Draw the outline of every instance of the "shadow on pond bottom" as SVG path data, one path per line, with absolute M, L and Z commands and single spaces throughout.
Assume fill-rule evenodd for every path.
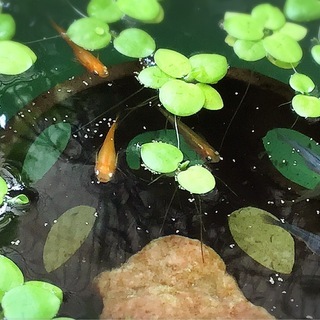
M 290 201 L 297 197 L 302 188 L 281 176 L 272 165 L 264 151 L 262 139 L 270 129 L 280 127 L 293 128 L 320 142 L 319 131 L 314 124 L 299 118 L 290 110 L 290 105 L 281 105 L 291 100 L 293 94 L 288 87 L 279 82 L 245 70 L 230 69 L 228 75 L 215 86 L 221 94 L 225 105 L 223 109 L 218 111 L 203 110 L 194 116 L 183 119 L 185 123 L 207 139 L 220 153 L 223 158 L 219 163 L 207 165 L 218 181 L 215 190 L 208 195 L 195 197 L 177 187 L 174 178 L 166 177 L 159 178 L 144 169 L 132 170 L 127 166 L 125 149 L 132 138 L 143 132 L 163 129 L 170 126 L 156 107 L 144 102 L 156 95 L 154 90 L 142 89 L 131 72 L 123 73 L 115 67 L 109 80 L 81 87 L 82 78 L 67 82 L 35 100 L 34 105 L 27 106 L 13 119 L 2 133 L 3 149 L 7 164 L 21 170 L 27 150 L 38 135 L 51 124 L 63 121 L 71 123 L 72 135 L 66 149 L 44 177 L 26 189 L 32 203 L 27 214 L 17 217 L 0 233 L 2 252 L 15 261 L 24 272 L 26 279 L 46 280 L 62 288 L 65 293 L 65 300 L 59 314 L 76 318 L 97 318 L 102 308 L 101 302 L 91 287 L 92 279 L 103 270 L 118 267 L 153 239 L 164 235 L 177 234 L 199 239 L 216 250 L 225 262 L 229 273 L 234 276 L 245 295 L 254 304 L 262 306 L 277 318 L 320 318 L 320 308 L 317 302 L 320 297 L 320 273 L 318 269 L 319 257 L 312 254 L 302 242 L 296 241 L 296 255 L 294 269 L 290 275 L 278 274 L 259 265 L 235 245 L 227 224 L 227 216 L 235 210 L 245 206 L 256 206 L 316 233 L 320 231 L 317 214 L 318 200 L 305 201 L 294 204 Z M 43 249 L 49 230 L 59 216 L 67 210 L 78 205 L 87 205 L 95 208 L 98 215 L 92 232 L 77 252 L 64 265 L 49 274 L 43 264 Z M 95 157 L 113 120 L 120 111 L 119 123 L 115 136 L 116 149 L 119 153 L 117 170 L 112 181 L 106 184 L 98 183 L 94 173 Z M 72 89 L 66 98 L 59 98 L 56 92 Z

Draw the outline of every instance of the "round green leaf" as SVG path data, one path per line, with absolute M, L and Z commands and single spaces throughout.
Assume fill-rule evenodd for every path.
M 33 65 L 37 58 L 33 51 L 27 46 L 17 42 L 9 40 L 0 41 L 0 74 L 12 75 L 16 75 L 24 72 L 30 68 Z
M 16 30 L 16 26 L 15 22 L 13 18 L 10 14 L 6 14 L 2 13 L 0 15 L 0 40 L 10 40 L 14 35 Z
M 311 54 L 316 63 L 318 63 L 320 66 L 320 44 L 316 45 L 314 45 L 311 50 Z
M 149 20 L 142 20 L 143 23 L 156 24 L 162 22 L 164 18 L 164 10 L 160 4 L 158 5 L 160 6 L 158 15 L 153 19 Z
M 139 58 L 146 57 L 150 55 L 155 51 L 156 45 L 154 39 L 146 32 L 140 29 L 134 28 L 129 28 L 122 31 L 114 40 L 114 46 L 117 51 L 124 55 L 134 58 Z
M 12 261 L 8 258 L 2 255 L 0 255 L 0 275 L 1 273 L 0 282 L 0 302 L 5 292 L 6 292 L 17 286 L 18 286 L 22 285 L 24 281 L 24 277 L 21 271 L 17 265 Z
M 149 87 L 154 89 L 158 89 L 165 83 L 172 78 L 165 73 L 157 66 L 152 66 L 144 69 L 140 72 L 138 76 L 138 80 L 146 87 Z
M 201 83 L 197 83 L 199 84 L 196 84 L 203 92 L 205 96 L 204 108 L 210 110 L 218 110 L 223 108 L 223 101 L 221 96 L 218 91 L 209 85 Z
M 185 82 L 181 80 L 174 79 L 166 82 L 159 90 L 159 98 L 161 102 L 166 109 L 173 114 L 180 116 L 188 116 L 196 113 L 203 107 L 205 100 L 205 96 L 203 92 L 199 87 L 194 84 L 190 84 Z
M 293 39 L 297 41 L 298 41 L 302 40 L 306 36 L 308 29 L 305 27 L 301 25 L 294 23 L 290 22 L 286 22 L 283 27 L 278 30 L 278 32 L 285 34 L 289 36 Z
M 280 227 L 265 222 L 265 217 L 277 218 L 265 211 L 258 208 L 250 207 L 245 207 L 235 211 L 228 217 L 228 222 L 231 233 L 235 241 L 240 248 L 252 258 L 263 266 L 276 272 L 287 274 L 291 273 L 294 262 L 294 241 L 291 235 L 287 231 Z
M 4 197 L 8 191 L 8 187 L 6 181 L 1 176 L 0 179 L 0 206 L 3 202 Z
M 194 194 L 204 194 L 209 192 L 213 190 L 216 184 L 214 177 L 209 170 L 199 165 L 195 165 L 190 167 L 184 171 L 179 172 L 177 175 L 177 180 L 181 187 Z
M 118 0 L 117 3 L 121 11 L 132 18 L 144 21 L 148 21 L 156 19 L 158 17 L 160 9 L 160 6 L 157 0 Z
M 154 53 L 154 58 L 155 62 L 160 69 L 164 72 L 172 77 L 177 78 L 181 78 L 187 75 L 191 70 L 191 65 L 189 59 L 180 53 L 173 50 L 167 49 L 159 49 Z
M 289 85 L 290 85 L 292 89 L 301 93 L 309 93 L 314 90 L 315 86 L 315 85 L 311 78 L 306 75 L 299 73 L 298 74 L 297 72 L 292 75 L 291 76 L 289 80 Z
M 190 57 L 189 60 L 192 68 L 191 73 L 191 77 L 199 82 L 212 84 L 217 82 L 225 76 L 228 70 L 228 64 L 226 59 L 224 56 L 217 54 L 197 54 Z
M 234 51 L 239 58 L 244 60 L 247 61 L 256 61 L 261 59 L 265 57 L 266 53 L 261 40 L 257 41 L 241 40 L 240 39 L 235 41 L 233 48 L 234 48 Z
M 96 18 L 90 17 L 86 17 L 77 20 L 72 23 L 67 30 L 67 34 L 73 42 L 87 50 L 95 50 L 100 49 L 106 47 L 110 43 L 111 39 L 111 35 L 109 31 L 109 26 L 104 22 Z
M 251 13 L 252 17 L 263 22 L 266 29 L 275 30 L 279 29 L 280 28 L 285 24 L 286 20 L 284 15 L 280 9 L 268 3 L 264 3 L 258 5 L 254 7 Z
M 263 28 L 263 20 L 262 22 L 258 20 L 253 18 L 251 15 L 239 13 L 239 14 L 226 15 L 223 24 L 223 26 L 226 32 L 233 37 L 238 39 L 255 41 L 262 39 L 264 35 Z
M 286 35 L 278 32 L 277 32 L 263 39 L 263 45 L 267 53 L 273 57 L 274 59 L 282 61 L 288 63 L 295 63 L 300 61 L 302 57 L 302 50 L 300 46 L 297 41 Z
M 141 157 L 144 164 L 151 170 L 157 173 L 169 173 L 174 172 L 178 168 L 179 164 L 183 159 L 183 155 L 181 151 L 176 147 L 170 144 L 161 142 L 149 142 L 151 143 L 146 143 L 141 146 Z
M 54 293 L 56 296 L 60 301 L 62 304 L 63 298 L 63 291 L 58 287 L 50 283 L 42 281 L 34 280 L 30 281 L 27 281 L 23 284 L 26 286 L 33 286 L 40 287 L 49 291 L 50 292 Z
M 52 292 L 48 290 L 41 287 L 29 285 L 22 285 L 16 287 L 5 293 L 1 303 L 4 313 L 5 318 L 10 319 L 50 319 L 54 317 L 57 313 L 60 307 L 61 302 L 57 296 Z
M 310 96 L 299 94 L 292 99 L 292 106 L 295 111 L 299 116 L 304 117 L 319 117 L 320 115 L 320 99 L 314 96 Z
M 90 0 L 87 7 L 87 12 L 90 17 L 93 17 L 103 21 L 106 23 L 112 23 L 117 21 L 121 19 L 123 15 L 123 13 L 119 8 L 117 3 L 113 0 Z
M 315 20 L 320 18 L 320 2 L 317 0 L 286 0 L 285 2 L 284 11 L 285 15 L 290 19 L 294 21 L 300 22 L 307 21 Z

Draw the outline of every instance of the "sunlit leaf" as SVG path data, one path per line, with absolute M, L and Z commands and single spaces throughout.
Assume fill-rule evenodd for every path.
M 50 283 L 42 281 L 34 280 L 31 281 L 26 281 L 24 284 L 24 285 L 29 286 L 33 286 L 40 287 L 51 292 L 55 294 L 62 304 L 63 298 L 63 291 L 58 287 Z
M 268 54 L 266 56 L 269 61 L 276 66 L 280 68 L 287 69 L 292 69 L 296 67 L 298 65 L 300 61 L 299 61 L 295 63 L 290 63 L 275 59 L 275 58 Z
M 314 45 L 311 49 L 311 54 L 316 63 L 318 63 L 320 66 L 320 44 L 316 44 L 318 45 Z
M 306 35 L 308 31 L 309 30 L 305 27 L 301 25 L 294 23 L 290 22 L 286 22 L 284 26 L 280 29 L 277 31 L 279 32 L 287 35 L 294 39 L 294 40 L 299 41 L 303 39 Z
M 160 6 L 157 0 L 117 0 L 117 3 L 121 11 L 125 13 L 127 15 L 133 18 L 144 21 L 148 21 L 156 19 L 158 17 L 160 9 Z
M 263 143 L 272 163 L 279 172 L 288 179 L 306 188 L 311 189 L 315 188 L 320 182 L 320 147 L 315 141 L 301 133 L 294 130 L 283 128 L 277 128 L 269 131 L 263 139 Z
M 0 206 L 3 202 L 4 197 L 8 191 L 8 187 L 6 182 L 1 176 L 0 179 Z
M 174 172 L 178 168 L 179 164 L 183 159 L 183 154 L 178 148 L 173 145 L 167 143 L 159 142 L 149 142 L 151 143 L 146 143 L 141 146 L 141 157 L 144 164 L 152 171 L 159 173 L 169 173 Z
M 64 123 L 60 123 L 54 124 L 45 129 L 35 140 L 30 147 L 25 158 L 23 165 L 22 171 L 22 175 L 28 179 L 32 182 L 34 182 L 42 178 L 47 171 L 52 167 L 59 157 L 64 150 L 70 138 L 71 132 L 71 127 L 69 123 Z
M 154 89 L 158 89 L 165 83 L 170 79 L 172 79 L 172 77 L 171 77 L 165 73 L 157 66 L 152 66 L 144 69 L 140 72 L 138 76 L 138 80 L 146 87 L 149 87 Z
M 159 2 L 159 10 L 158 15 L 154 18 L 150 20 L 140 20 L 144 23 L 155 24 L 162 22 L 164 18 L 164 10 L 160 4 Z
M 58 268 L 65 263 L 68 259 L 72 257 L 86 239 L 91 231 L 95 221 L 96 216 L 95 215 L 96 209 L 89 206 L 82 205 L 70 209 L 63 213 L 57 220 L 50 230 L 44 246 L 43 257 L 45 269 L 50 272 Z
M 205 96 L 204 108 L 210 110 L 218 110 L 223 108 L 223 101 L 221 96 L 217 90 L 211 86 L 207 84 L 201 83 L 197 83 L 199 84 L 196 84 L 203 92 Z
M 107 23 L 112 23 L 117 21 L 121 19 L 124 14 L 123 13 L 119 8 L 117 3 L 113 0 L 90 0 L 87 7 L 87 12 L 90 17 L 94 17 Z
M 292 106 L 295 111 L 299 116 L 304 117 L 309 117 L 313 118 L 320 117 L 320 100 L 318 97 L 299 94 L 292 99 Z
M 113 43 L 116 50 L 122 54 L 134 58 L 141 58 L 146 57 L 150 55 L 155 51 L 156 45 L 154 39 L 146 32 L 140 29 L 136 28 L 129 28 L 124 30 L 115 38 Z
M 30 202 L 28 197 L 24 194 L 20 194 L 16 196 L 9 200 L 8 199 L 8 203 L 12 204 L 13 205 L 21 206 L 29 204 L 29 202 Z
M 256 61 L 261 59 L 265 57 L 266 56 L 266 52 L 264 48 L 261 40 L 257 41 L 242 40 L 240 39 L 236 40 L 233 47 L 234 51 L 239 58 L 244 60 L 247 61 Z
M 233 47 L 235 43 L 238 39 L 234 37 L 230 36 L 232 35 L 227 35 L 225 39 L 225 43 L 231 47 Z
M 229 227 L 232 235 L 237 245 L 253 259 L 267 268 L 282 273 L 289 274 L 292 270 L 294 262 L 294 241 L 290 233 L 280 227 L 265 222 L 265 217 L 272 217 L 278 219 L 266 211 L 253 207 L 246 207 L 234 211 L 228 218 Z
M 10 40 L 14 35 L 16 30 L 16 26 L 15 22 L 13 18 L 10 14 L 0 13 L 0 40 Z
M 215 179 L 211 172 L 207 169 L 199 165 L 194 165 L 196 166 L 191 166 L 184 171 L 179 172 L 177 175 L 177 180 L 181 187 L 194 194 L 204 194 L 209 192 L 213 190 L 216 184 Z
M 296 91 L 303 93 L 309 93 L 314 90 L 315 86 L 315 85 L 311 78 L 304 74 L 298 73 L 297 72 L 292 75 L 291 76 L 289 80 L 289 85 Z
M 298 22 L 308 21 L 315 20 L 320 18 L 320 2 L 317 0 L 286 0 L 284 8 L 284 12 L 287 17 L 292 20 Z

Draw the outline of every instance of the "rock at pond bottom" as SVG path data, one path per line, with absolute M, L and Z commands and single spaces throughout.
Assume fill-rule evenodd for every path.
M 117 319 L 121 318 L 130 319 L 257 319 L 275 319 L 266 310 L 251 303 L 244 297 L 233 277 L 226 273 L 225 264 L 218 254 L 208 246 L 203 245 L 204 263 L 201 254 L 201 245 L 199 241 L 176 235 L 171 235 L 154 240 L 133 256 L 120 268 L 103 272 L 95 278 L 94 282 L 103 299 L 104 307 L 100 319 Z

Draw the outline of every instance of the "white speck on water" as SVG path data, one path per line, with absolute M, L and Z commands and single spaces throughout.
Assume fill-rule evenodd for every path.
M 52 119 L 55 123 L 56 119 L 54 116 Z
M 18 246 L 19 245 L 21 241 L 19 239 L 15 241 L 11 241 L 11 244 L 14 245 Z
M 239 93 L 237 91 L 233 94 L 238 95 Z
M 253 133 L 256 131 L 253 129 L 250 131 Z
M 99 137 L 103 137 L 103 134 L 100 134 Z
M 108 86 L 111 87 L 112 85 L 112 83 L 108 83 Z
M 294 302 L 294 299 L 292 298 L 289 300 L 292 302 Z
M 82 81 L 84 85 L 88 86 L 88 82 L 87 82 L 84 80 Z
M 177 234 L 181 231 L 178 229 L 174 232 Z
M 68 118 L 68 115 L 65 115 L 65 118 Z
M 285 202 L 282 198 L 280 201 L 281 204 L 284 204 Z
M 319 215 L 320 214 L 320 210 L 316 210 L 316 214 Z
M 148 233 L 149 233 L 149 230 L 146 229 L 145 232 Z
M 309 315 L 306 315 L 306 319 L 313 319 L 313 317 Z
M 53 220 L 54 225 L 57 221 L 56 218 L 55 220 Z
M 98 212 L 95 212 L 94 215 L 96 217 L 98 217 Z
M 231 161 L 235 163 L 237 161 L 235 159 L 231 159 L 233 160 Z
M 172 217 L 171 219 L 174 223 L 176 220 L 176 218 Z
M 279 277 L 278 276 L 278 281 L 281 282 L 285 281 L 282 279 L 284 278 Z
M 71 89 L 67 89 L 66 91 L 67 93 L 71 93 L 73 91 Z
M 143 129 L 146 130 L 147 129 L 146 126 L 143 126 Z
M 288 293 L 284 290 L 280 293 L 284 294 Z
M 229 246 L 232 250 L 235 246 L 235 244 L 230 244 Z
M 61 92 L 63 90 L 60 88 L 56 91 Z
M 256 110 L 259 110 L 259 106 L 258 107 L 257 105 Z
M 48 226 L 48 222 L 45 222 L 44 225 L 45 227 Z
M 86 135 L 85 133 L 84 138 L 86 138 L 87 140 L 88 136 L 87 133 Z
M 188 201 L 191 203 L 195 201 L 195 198 L 188 198 Z
M 139 231 L 143 230 L 140 228 L 142 227 L 137 226 L 136 229 Z

